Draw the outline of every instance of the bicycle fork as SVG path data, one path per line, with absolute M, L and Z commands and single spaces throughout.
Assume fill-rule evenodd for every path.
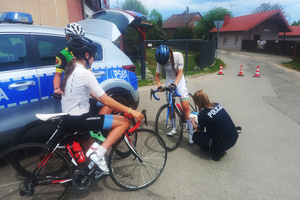
M 176 119 L 174 108 L 175 106 L 175 108 L 178 112 L 180 115 L 181 117 L 182 113 L 181 111 L 175 103 L 169 103 L 167 111 L 166 127 L 167 128 L 177 129 L 176 128 Z M 169 118 L 171 121 L 171 127 L 169 127 Z
M 138 159 L 142 164 L 143 162 L 143 161 L 136 151 L 135 148 L 130 139 L 127 132 L 125 132 L 124 139 L 126 144 L 130 149 L 134 155 L 134 157 Z

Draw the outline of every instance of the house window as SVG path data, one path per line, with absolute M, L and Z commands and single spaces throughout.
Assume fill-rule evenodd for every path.
M 235 44 L 238 44 L 238 35 L 236 35 L 235 38 Z
M 199 23 L 199 21 L 194 21 L 194 26 L 196 27 Z
M 228 37 L 226 36 L 224 36 L 223 39 L 223 44 L 226 45 L 227 45 L 228 41 Z

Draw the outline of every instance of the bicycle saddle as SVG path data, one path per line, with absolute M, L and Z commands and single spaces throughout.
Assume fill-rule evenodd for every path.
M 55 113 L 53 114 L 36 114 L 36 117 L 44 121 L 46 121 L 52 118 L 56 117 L 65 116 L 63 115 L 68 115 L 68 113 Z

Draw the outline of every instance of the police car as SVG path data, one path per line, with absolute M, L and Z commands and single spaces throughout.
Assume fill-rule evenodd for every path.
M 20 128 L 32 121 L 36 120 L 35 113 L 54 113 L 61 112 L 61 108 L 60 101 L 51 97 L 53 93 L 53 79 L 55 71 L 55 55 L 67 46 L 64 29 L 60 28 L 32 25 L 32 21 L 31 16 L 23 13 L 10 13 L 0 13 L 0 120 L 0 151 L 7 147 L 10 141 Z M 99 83 L 102 87 L 109 95 L 116 96 L 121 95 L 127 102 L 122 102 L 134 108 L 137 108 L 139 101 L 138 83 L 135 71 L 135 67 L 132 62 L 112 41 L 120 37 L 125 28 L 118 29 L 114 23 L 100 19 L 94 19 L 80 21 L 80 23 L 86 30 L 86 36 L 94 41 L 98 48 L 97 55 L 93 64 L 92 69 Z M 116 9 L 115 14 L 121 16 L 122 20 L 127 19 L 128 25 L 140 17 Z M 89 33 L 95 23 L 99 26 L 105 28 Z

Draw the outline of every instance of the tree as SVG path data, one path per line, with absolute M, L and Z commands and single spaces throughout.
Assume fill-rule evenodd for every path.
M 161 13 L 160 13 L 155 9 L 153 9 L 150 14 L 149 16 L 149 20 L 152 24 L 153 26 L 150 28 L 146 30 L 147 39 L 152 40 L 166 40 L 167 38 L 167 37 L 162 27 L 163 19 Z
M 159 26 L 157 27 L 162 27 L 163 19 L 161 13 L 160 13 L 155 9 L 153 9 L 150 14 L 149 16 L 149 20 L 154 24 L 155 23 Z
M 285 12 L 284 7 L 279 3 L 275 3 L 271 4 L 270 2 L 268 3 L 264 3 L 260 4 L 260 6 L 255 9 L 252 13 L 257 13 L 269 11 L 276 10 L 278 9 L 281 10 L 282 14 L 284 15 L 286 19 L 290 19 L 290 18 L 289 14 Z
M 166 40 L 167 38 L 166 34 L 165 33 L 162 28 L 163 27 L 159 27 L 156 23 L 153 23 L 153 26 L 150 28 L 146 30 L 147 40 Z
M 300 21 L 299 19 L 297 23 L 295 20 L 292 24 L 292 26 L 300 26 Z
M 146 16 L 148 16 L 148 11 L 144 6 L 139 0 L 125 0 L 125 1 L 122 5 L 122 9 L 125 10 L 129 10 L 137 12 L 142 14 Z
M 181 27 L 176 29 L 174 39 L 193 39 L 194 33 L 193 28 L 188 26 L 184 26 L 186 27 Z
M 215 28 L 214 21 L 217 20 L 224 20 L 224 16 L 227 15 L 233 16 L 232 15 L 231 11 L 230 11 L 225 8 L 219 7 L 215 7 L 217 8 L 214 8 L 205 14 L 196 27 L 195 33 L 197 38 L 206 40 L 210 40 L 211 38 L 211 34 L 210 36 L 209 31 Z

